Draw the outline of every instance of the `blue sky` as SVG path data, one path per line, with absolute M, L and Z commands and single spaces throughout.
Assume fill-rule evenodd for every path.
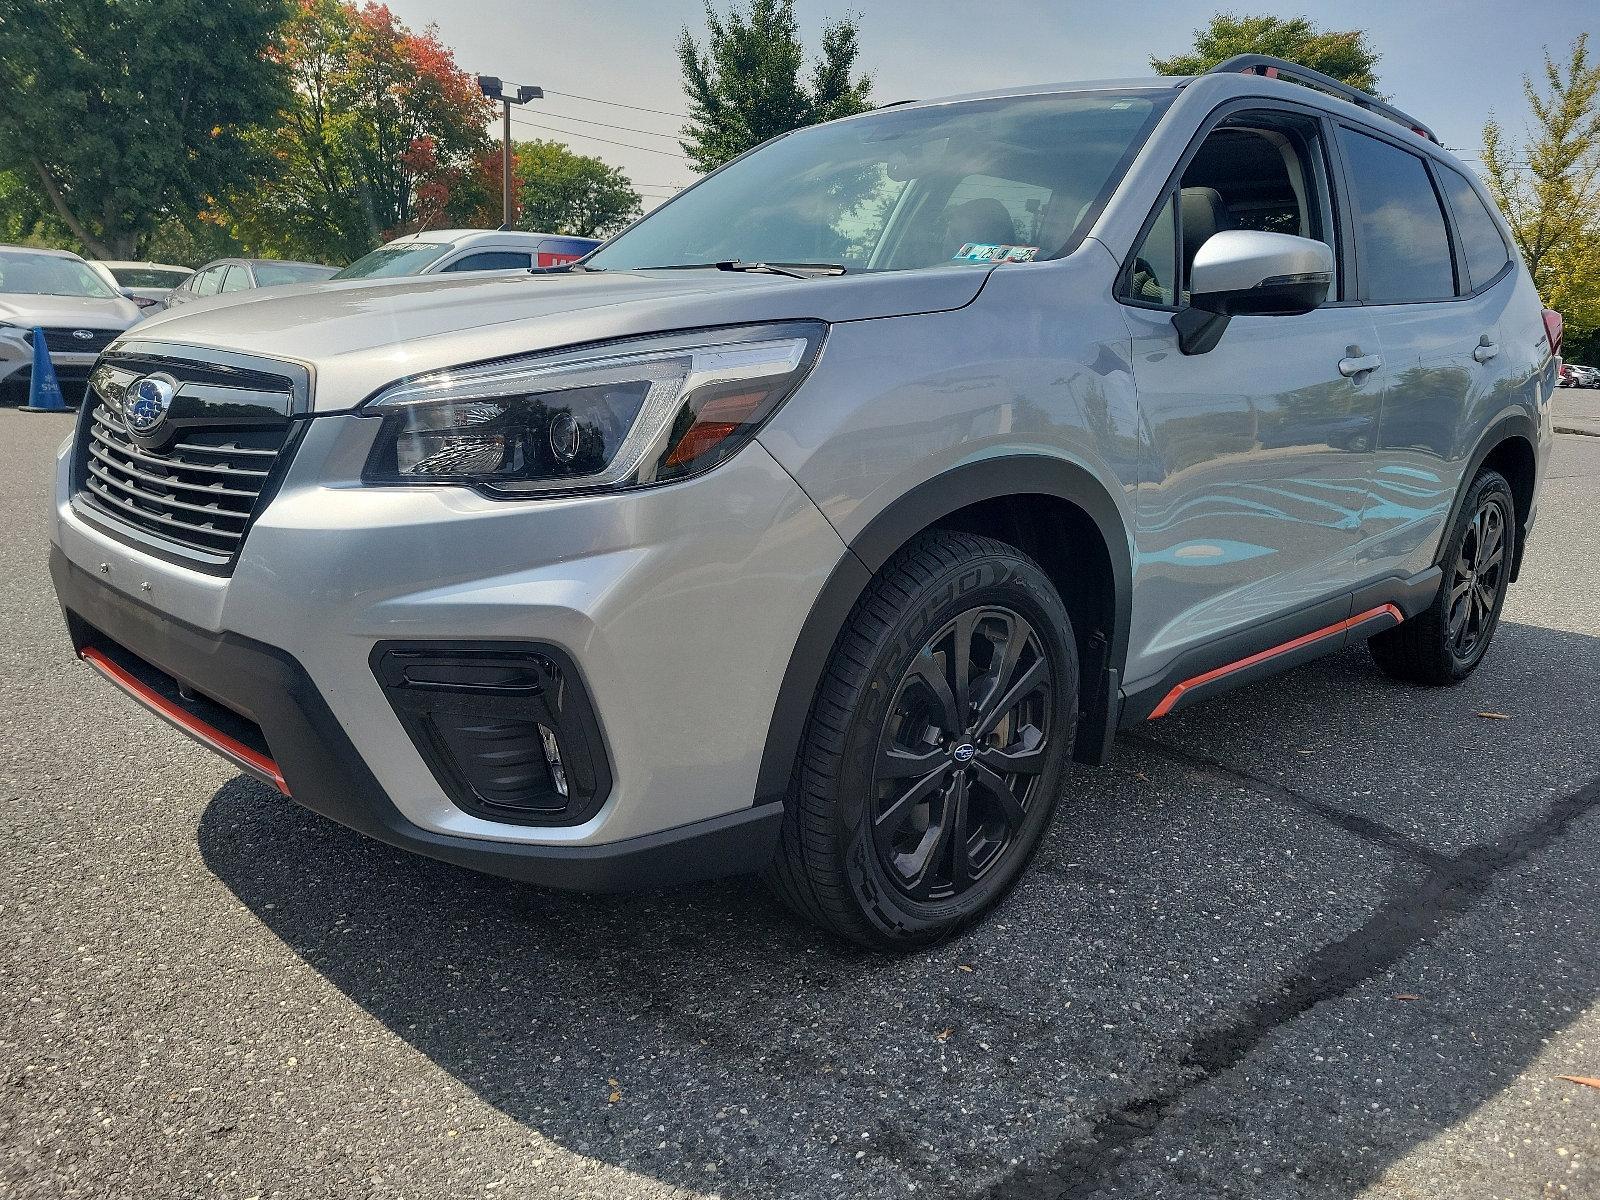
M 434 22 L 464 69 L 544 86 L 552 95 L 521 110 L 514 137 L 553 137 L 623 168 L 646 197 L 647 207 L 695 177 L 670 136 L 682 123 L 673 116 L 608 106 L 573 97 L 594 97 L 669 113 L 684 111 L 674 46 L 681 27 L 703 34 L 704 8 L 700 0 L 389 0 L 390 7 L 413 28 Z M 808 46 L 816 44 L 822 23 L 854 9 L 862 15 L 863 66 L 873 73 L 877 101 L 930 97 L 1010 85 L 1149 74 L 1147 55 L 1182 51 L 1216 6 L 1167 0 L 1104 1 L 798 0 L 797 9 Z M 1222 6 L 1237 12 L 1309 15 L 1324 27 L 1366 29 L 1380 54 L 1380 85 L 1396 104 L 1432 126 L 1449 147 L 1479 148 L 1482 124 L 1492 109 L 1510 130 L 1520 130 L 1526 114 L 1520 78 L 1540 69 L 1544 45 L 1561 58 L 1575 36 L 1588 29 L 1600 42 L 1600 1 L 1546 0 L 1533 4 L 1384 0 L 1286 4 L 1244 0 Z

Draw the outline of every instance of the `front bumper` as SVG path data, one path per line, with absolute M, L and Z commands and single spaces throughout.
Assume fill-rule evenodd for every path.
M 206 575 L 114 538 L 75 511 L 65 457 L 58 480 L 52 569 L 77 650 L 124 652 L 258 727 L 262 750 L 296 801 L 385 842 L 478 869 L 570 888 L 638 886 L 752 868 L 765 860 L 776 836 L 780 804 L 754 804 L 761 759 L 784 671 L 805 615 L 846 548 L 815 507 L 757 443 L 699 480 L 636 493 L 522 503 L 493 502 L 456 488 L 366 488 L 355 482 L 377 422 L 347 414 L 309 419 L 279 492 L 253 525 L 231 576 Z M 551 828 L 488 819 L 453 802 L 397 715 L 373 668 L 375 647 L 470 641 L 549 644 L 577 665 L 595 709 L 611 778 L 603 804 L 581 823 Z
M 313 811 L 390 845 L 479 871 L 561 888 L 606 891 L 658 886 L 746 870 L 771 856 L 782 817 L 781 803 L 754 806 L 686 826 L 601 845 L 557 846 L 484 841 L 429 832 L 407 821 L 390 802 L 300 664 L 283 651 L 236 635 L 206 633 L 113 592 L 54 550 L 50 567 L 75 650 L 130 694 L 182 730 Z

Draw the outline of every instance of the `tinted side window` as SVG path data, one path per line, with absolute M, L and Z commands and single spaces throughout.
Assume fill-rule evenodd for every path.
M 195 278 L 193 285 L 193 291 L 200 296 L 207 296 L 216 294 L 221 282 L 221 277 L 225 268 L 221 266 L 213 266 L 202 271 Z
M 228 267 L 219 292 L 226 293 L 249 289 L 251 282 L 247 268 L 242 265 L 233 265 Z
M 1499 273 L 1511 258 L 1499 228 L 1478 192 L 1463 175 L 1451 168 L 1441 168 L 1439 177 L 1449 200 L 1468 270 L 1470 287 L 1463 287 L 1463 291 L 1475 289 L 1486 284 Z
M 528 252 L 489 251 L 469 255 L 443 268 L 441 273 L 512 269 L 520 268 L 525 269 L 531 267 L 531 256 Z
M 1350 166 L 1356 203 L 1359 238 L 1358 251 L 1362 288 L 1366 298 L 1379 303 L 1445 299 L 1455 296 L 1454 266 L 1444 214 L 1422 158 L 1382 141 L 1341 126 L 1340 139 Z

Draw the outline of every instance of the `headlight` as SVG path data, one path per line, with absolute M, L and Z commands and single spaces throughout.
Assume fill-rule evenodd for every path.
M 545 356 L 436 373 L 397 384 L 369 401 L 366 409 L 386 418 L 363 475 L 368 482 L 399 484 L 465 484 L 496 493 L 522 495 L 632 487 L 673 481 L 706 471 L 738 451 L 795 389 L 816 357 L 824 326 L 804 323 L 647 339 L 579 353 Z

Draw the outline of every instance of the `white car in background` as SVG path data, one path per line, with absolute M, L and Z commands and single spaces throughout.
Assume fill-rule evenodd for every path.
M 333 280 L 393 277 L 560 266 L 576 261 L 600 244 L 597 239 L 512 230 L 453 229 L 428 231 L 399 237 L 366 254 L 332 276 Z
M 27 404 L 32 371 L 34 329 L 42 329 L 57 378 L 67 404 L 79 403 L 96 357 L 114 338 L 140 320 L 140 310 L 79 256 L 66 252 L 0 244 L 0 404 Z
M 193 269 L 177 265 L 136 261 L 92 260 L 88 263 L 102 278 L 147 313 L 165 309 L 170 292 L 194 274 Z

